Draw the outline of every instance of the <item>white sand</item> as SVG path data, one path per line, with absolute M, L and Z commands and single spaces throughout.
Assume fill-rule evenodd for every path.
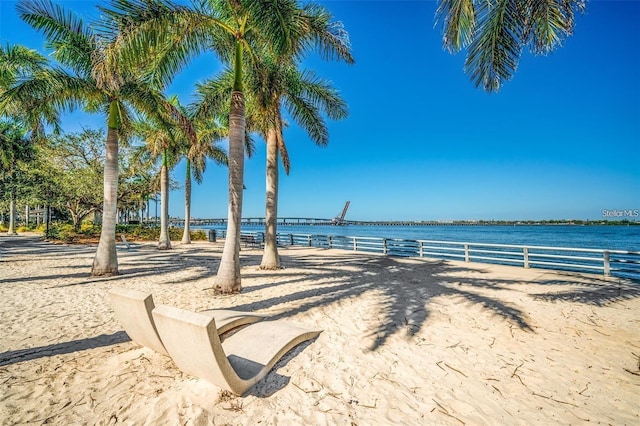
M 160 252 L 152 245 L 133 244 L 131 251 L 119 246 L 120 277 L 94 279 L 88 276 L 95 247 L 49 245 L 28 237 L 0 237 L 0 424 L 217 424 L 265 425 L 310 424 L 318 425 L 429 424 L 640 424 L 640 284 L 630 285 L 621 280 L 532 269 L 416 259 L 401 259 L 334 250 L 281 248 L 285 270 L 259 271 L 260 250 L 242 250 L 243 293 L 233 296 L 214 296 L 210 290 L 222 249 L 221 243 L 175 244 L 173 251 Z M 180 372 L 169 359 L 131 342 L 113 317 L 106 291 L 115 285 L 153 292 L 156 304 L 169 304 L 187 309 L 234 308 L 256 311 L 325 331 L 316 340 L 293 349 L 246 397 L 230 397 L 213 385 Z

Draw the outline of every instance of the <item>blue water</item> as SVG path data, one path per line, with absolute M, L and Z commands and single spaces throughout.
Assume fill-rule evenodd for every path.
M 479 226 L 358 226 L 354 225 L 342 226 L 284 226 L 278 226 L 278 234 L 303 234 L 393 238 L 415 240 L 430 240 L 458 242 L 504 244 L 580 248 L 587 248 L 613 250 L 640 251 L 640 226 L 589 226 L 553 225 Z M 264 232 L 264 226 L 242 226 L 242 232 Z M 225 230 L 225 227 L 211 226 L 202 228 Z

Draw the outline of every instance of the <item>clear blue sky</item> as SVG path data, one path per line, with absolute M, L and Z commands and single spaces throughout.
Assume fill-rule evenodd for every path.
M 304 64 L 332 82 L 349 104 L 350 118 L 330 124 L 329 147 L 319 149 L 294 125 L 284 132 L 292 164 L 290 177 L 281 172 L 279 217 L 334 217 L 348 199 L 352 203 L 346 219 L 372 220 L 527 219 L 598 219 L 603 209 L 640 209 L 640 1 L 589 1 L 586 14 L 577 17 L 576 33 L 559 49 L 547 56 L 523 55 L 517 74 L 499 93 L 490 95 L 474 87 L 462 70 L 465 54 L 451 55 L 442 49 L 440 28 L 434 28 L 435 1 L 329 1 L 324 3 L 348 30 L 357 64 L 352 66 L 310 58 Z M 227 217 L 227 170 L 210 163 L 202 185 L 193 189 L 193 217 Z M 265 143 L 258 139 L 256 155 L 245 163 L 244 217 L 263 217 L 265 193 Z M 18 19 L 14 1 L 1 0 L 0 41 L 42 49 L 43 37 Z M 221 66 L 211 55 L 199 57 L 177 78 L 169 91 L 188 103 L 195 83 L 218 72 Z M 63 124 L 70 132 L 84 127 L 105 127 L 100 117 L 72 113 Z M 170 193 L 170 215 L 184 217 L 183 191 Z M 91 14 L 93 1 L 62 1 L 67 8 Z M 182 183 L 185 168 L 181 163 L 172 176 Z

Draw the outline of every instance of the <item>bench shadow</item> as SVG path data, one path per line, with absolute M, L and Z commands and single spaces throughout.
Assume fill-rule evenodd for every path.
M 132 339 L 123 331 L 119 331 L 108 335 L 102 334 L 98 336 L 61 343 L 38 347 L 4 352 L 0 354 L 0 366 L 4 366 L 46 357 L 50 357 L 60 355 L 123 343 L 128 342 Z

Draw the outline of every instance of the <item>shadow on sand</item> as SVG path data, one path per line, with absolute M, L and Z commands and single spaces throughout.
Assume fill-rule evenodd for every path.
M 553 301 L 558 300 L 599 306 L 640 297 L 640 286 L 625 280 L 540 270 L 542 277 L 549 275 L 553 279 L 524 281 L 520 278 L 500 279 L 488 275 L 477 277 L 492 266 L 472 264 L 476 276 L 468 276 L 466 266 L 441 260 L 422 260 L 409 262 L 399 258 L 318 249 L 315 254 L 303 254 L 295 250 L 282 249 L 281 255 L 286 267 L 304 269 L 306 274 L 292 273 L 287 269 L 274 271 L 244 270 L 244 275 L 254 279 L 267 278 L 271 281 L 280 276 L 276 283 L 258 284 L 242 291 L 246 293 L 259 292 L 277 286 L 286 286 L 305 281 L 311 283 L 304 289 L 235 306 L 234 309 L 250 311 L 265 310 L 283 305 L 285 310 L 271 319 L 285 318 L 316 308 L 329 305 L 373 291 L 384 294 L 383 303 L 370 318 L 379 321 L 370 332 L 373 342 L 369 350 L 375 351 L 396 333 L 403 332 L 411 336 L 421 330 L 430 314 L 429 304 L 435 298 L 446 296 L 459 298 L 460 302 L 478 306 L 490 313 L 512 323 L 523 331 L 534 332 L 526 313 L 516 306 L 499 297 L 502 290 L 517 290 L 519 285 L 528 284 L 564 288 L 559 290 L 525 295 L 534 299 Z M 178 270 L 192 269 L 190 281 L 214 276 L 220 253 L 212 253 L 211 262 L 206 268 L 202 267 L 202 246 L 178 251 L 159 251 L 147 246 L 138 250 L 125 251 L 120 256 L 125 277 L 156 276 Z M 128 338 L 123 331 L 109 336 L 103 335 L 92 338 L 0 354 L 0 365 L 126 342 Z M 10 250 L 12 254 L 62 256 L 91 252 L 94 248 L 52 245 L 34 238 L 4 238 L 0 239 L 0 258 Z M 242 267 L 254 267 L 260 264 L 261 255 L 254 252 L 241 252 Z M 103 280 L 94 278 L 60 286 L 87 284 Z M 53 275 L 36 279 L 47 280 L 61 275 Z M 117 281 L 118 276 L 107 279 Z M 567 285 L 574 289 L 566 290 Z

